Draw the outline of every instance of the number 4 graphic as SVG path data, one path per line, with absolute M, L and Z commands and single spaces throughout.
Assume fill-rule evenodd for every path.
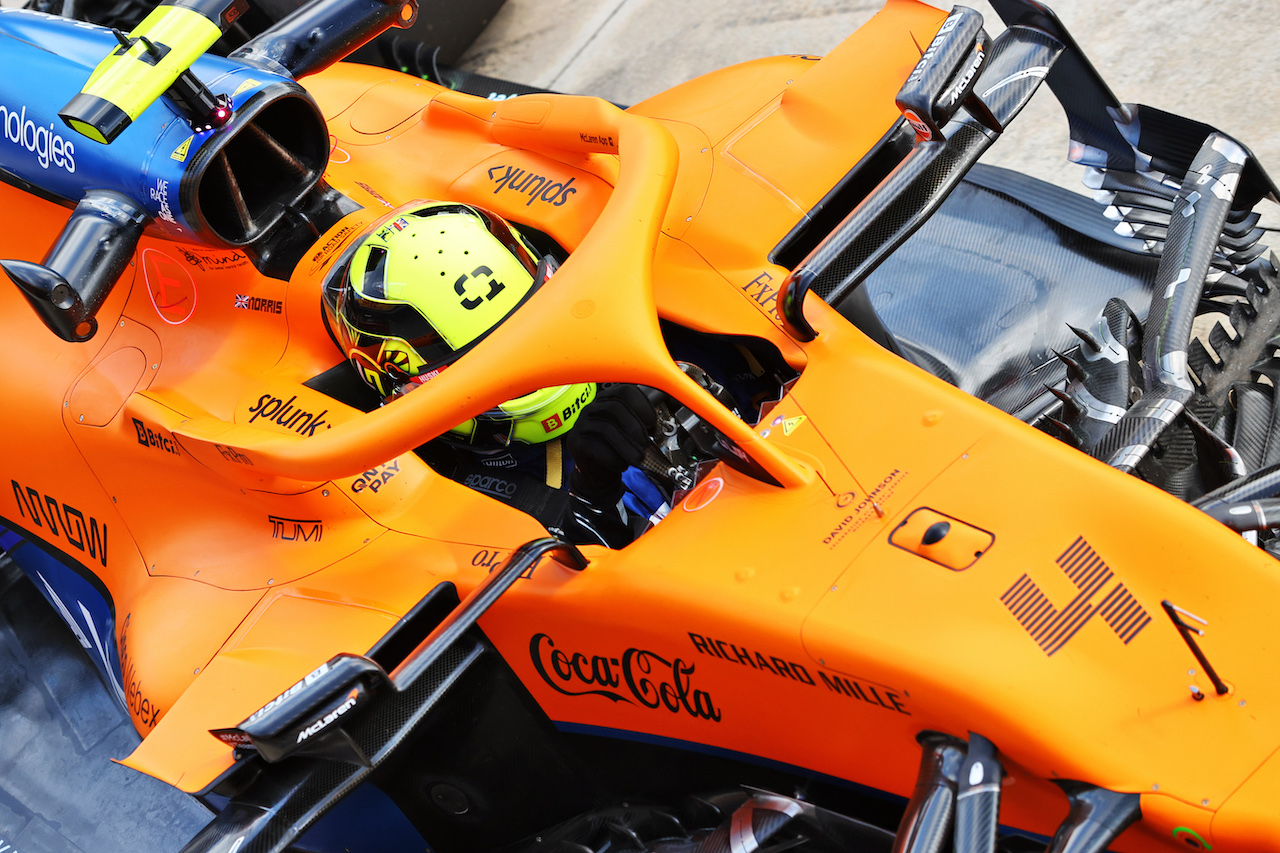
M 1002 595 L 1001 600 L 1047 655 L 1051 656 L 1059 650 L 1096 614 L 1104 619 L 1125 645 L 1131 642 L 1151 620 L 1146 610 L 1141 606 L 1122 582 L 1116 582 L 1099 602 L 1094 599 L 1115 577 L 1113 572 L 1081 536 L 1056 560 L 1057 564 L 1079 590 L 1078 594 L 1061 609 L 1054 606 L 1036 583 L 1025 573 Z

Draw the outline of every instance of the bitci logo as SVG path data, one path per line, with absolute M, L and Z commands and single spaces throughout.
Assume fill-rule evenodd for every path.
M 541 422 L 545 432 L 550 433 L 561 427 L 563 423 L 559 415 L 555 414 Z

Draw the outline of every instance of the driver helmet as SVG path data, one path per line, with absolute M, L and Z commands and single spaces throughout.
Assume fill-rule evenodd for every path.
M 528 240 L 496 213 L 461 203 L 419 201 L 398 209 L 373 223 L 356 242 L 345 263 L 338 263 L 324 285 L 324 313 L 332 335 L 361 377 L 385 399 L 396 398 L 439 374 L 486 337 L 538 290 L 558 265 L 552 257 L 541 257 Z M 571 429 L 583 407 L 595 397 L 595 384 L 587 383 L 547 388 L 510 400 L 452 429 L 450 435 L 477 444 L 520 442 L 536 444 L 559 437 Z

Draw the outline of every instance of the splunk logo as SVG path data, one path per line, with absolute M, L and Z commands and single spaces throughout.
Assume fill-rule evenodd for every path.
M 532 173 L 518 167 L 498 165 L 487 170 L 488 177 L 497 185 L 492 193 L 497 194 L 503 190 L 510 190 L 530 196 L 525 206 L 531 205 L 536 200 L 556 206 L 563 206 L 571 194 L 576 194 L 578 190 L 572 186 L 576 178 L 571 178 L 566 182 L 553 182 L 550 178 Z
M 303 436 L 314 436 L 317 429 L 322 425 L 327 429 L 332 427 L 323 417 L 328 414 L 327 409 L 317 414 L 295 407 L 296 396 L 291 396 L 287 402 L 270 394 L 264 394 L 248 410 L 250 417 L 249 422 L 253 423 L 261 417 L 294 431 Z
M 75 173 L 74 144 L 55 132 L 55 125 L 51 122 L 48 127 L 38 125 L 26 117 L 27 109 L 24 104 L 19 111 L 0 104 L 0 125 L 5 140 L 35 154 L 42 169 L 48 169 L 50 163 L 71 173 Z

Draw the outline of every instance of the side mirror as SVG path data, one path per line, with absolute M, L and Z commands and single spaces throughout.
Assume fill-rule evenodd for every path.
M 379 690 L 391 686 L 388 676 L 378 664 L 360 655 L 339 654 L 315 670 L 234 728 L 212 730 L 211 734 L 230 746 L 254 748 L 268 763 L 275 763 L 293 755 L 305 755 L 367 766 L 372 763 L 342 726 L 343 722 L 368 704 Z

